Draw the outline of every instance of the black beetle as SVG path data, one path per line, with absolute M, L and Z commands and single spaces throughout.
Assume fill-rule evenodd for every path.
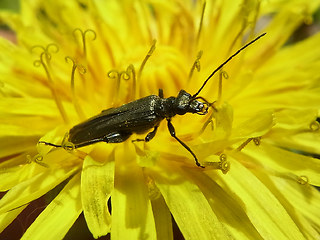
M 204 115 L 208 113 L 208 108 L 213 105 L 202 97 L 197 97 L 211 77 L 240 52 L 266 34 L 265 32 L 245 45 L 232 55 L 211 73 L 197 92 L 192 95 L 181 89 L 177 97 L 164 98 L 162 89 L 159 89 L 159 95 L 151 95 L 128 103 L 116 108 L 111 108 L 103 111 L 98 115 L 91 118 L 71 128 L 68 134 L 68 142 L 72 143 L 72 148 L 80 148 L 97 142 L 118 143 L 125 141 L 134 133 L 140 134 L 144 133 L 153 128 L 147 135 L 143 141 L 149 142 L 155 135 L 158 127 L 161 121 L 166 119 L 168 128 L 171 136 L 176 139 L 179 143 L 191 153 L 195 160 L 197 166 L 203 167 L 199 162 L 196 156 L 190 148 L 176 136 L 175 129 L 171 122 L 171 118 L 177 115 L 183 115 L 187 113 L 195 113 L 200 115 Z M 64 143 L 60 146 L 49 142 L 39 141 L 41 143 L 52 146 L 68 148 Z

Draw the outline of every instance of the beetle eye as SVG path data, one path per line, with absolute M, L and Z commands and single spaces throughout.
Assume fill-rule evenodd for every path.
M 189 107 L 190 105 L 190 109 L 189 111 L 193 113 L 196 113 L 200 115 L 205 115 L 207 112 L 208 107 L 203 103 L 196 100 L 194 100 L 190 103 Z
M 203 103 L 199 102 L 199 105 L 196 113 L 199 115 L 206 115 L 208 112 L 208 105 L 205 103 Z

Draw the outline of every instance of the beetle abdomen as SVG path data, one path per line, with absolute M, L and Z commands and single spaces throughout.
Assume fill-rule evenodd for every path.
M 91 118 L 86 121 L 75 126 L 69 131 L 69 141 L 75 145 L 90 141 L 103 138 L 111 134 L 120 134 L 125 133 L 126 137 L 123 141 L 127 139 L 129 134 L 136 133 L 140 134 L 145 132 L 157 125 L 164 118 L 159 118 L 156 113 L 156 105 L 160 104 L 158 96 L 153 95 L 125 104 L 117 108 L 113 108 L 102 111 L 102 113 L 96 116 Z

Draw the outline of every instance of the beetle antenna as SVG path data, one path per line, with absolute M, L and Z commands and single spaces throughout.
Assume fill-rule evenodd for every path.
M 201 91 L 207 83 L 212 77 L 216 72 L 223 68 L 231 59 L 237 55 L 243 50 L 258 40 L 265 35 L 267 34 L 265 33 L 264 33 L 260 35 L 253 40 L 248 43 L 242 47 L 238 50 L 232 55 L 224 62 L 212 72 L 209 76 L 204 82 L 202 86 L 200 88 L 192 97 L 193 98 L 195 98 Z
M 42 144 L 43 144 L 51 146 L 58 148 L 63 147 L 62 145 L 58 145 L 51 143 L 43 141 L 40 141 L 37 143 Z

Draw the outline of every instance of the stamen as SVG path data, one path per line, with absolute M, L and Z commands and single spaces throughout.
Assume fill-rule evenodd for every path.
M 127 81 L 131 79 L 131 73 L 133 77 L 135 77 L 135 73 L 134 66 L 131 64 L 130 64 L 125 71 L 120 72 L 120 80 L 122 76 L 122 79 Z
M 65 123 L 68 123 L 69 121 L 61 100 L 58 95 L 56 90 L 54 81 L 52 79 L 49 69 L 48 65 L 51 60 L 51 55 L 49 52 L 50 45 L 51 46 L 56 46 L 56 52 L 58 51 L 58 47 L 57 46 L 53 44 L 50 44 L 45 48 L 42 47 L 40 48 L 45 50 L 40 54 L 40 58 L 39 60 L 35 60 L 33 64 L 34 64 L 35 67 L 39 67 L 42 66 L 47 76 L 47 80 L 48 86 L 51 91 L 53 97 L 60 113 Z M 39 47 L 39 46 L 36 46 L 31 49 L 34 49 L 35 47 Z M 47 63 L 47 64 L 45 63 L 46 61 Z M 46 60 L 43 59 L 45 58 Z
M 213 119 L 214 113 L 215 112 L 218 112 L 218 110 L 214 105 L 214 103 L 217 101 L 214 101 L 214 102 L 210 104 L 210 106 L 213 110 L 214 112 L 213 111 L 210 115 L 208 119 L 203 125 L 200 131 L 200 133 L 201 135 L 210 123 L 211 125 L 211 129 L 213 132 L 214 128 L 214 124 Z
M 118 71 L 116 70 L 110 70 L 107 74 L 108 78 L 113 79 L 115 79 L 119 80 L 120 79 L 120 75 Z
M 213 114 L 213 113 L 211 113 L 209 117 L 203 125 L 199 133 L 200 136 L 205 130 L 209 124 L 211 124 L 211 128 L 212 132 L 214 129 Z
M 309 127 L 312 132 L 316 132 L 319 131 L 320 127 L 320 123 L 319 122 L 315 120 L 316 121 L 314 121 L 311 123 L 310 123 Z
M 75 30 L 74 28 L 73 35 L 76 40 L 76 32 L 79 32 L 81 36 L 81 38 L 83 49 L 83 53 L 86 58 L 87 56 L 87 52 L 86 37 L 89 33 L 93 34 L 92 42 L 93 41 L 96 39 L 96 34 L 94 30 L 90 29 L 88 29 L 83 32 L 80 28 L 76 28 Z
M 30 155 L 29 154 L 25 157 L 27 157 L 27 162 L 25 163 L 30 164 L 32 161 L 32 159 Z
M 219 75 L 219 79 L 218 94 L 218 98 L 217 102 L 219 103 L 221 102 L 222 94 L 222 82 L 223 78 L 226 79 L 230 78 L 229 77 L 226 71 L 221 70 Z
M 253 141 L 256 146 L 259 146 L 261 142 L 261 137 L 257 137 L 253 138 L 249 138 L 239 146 L 236 150 L 236 151 L 240 151 L 252 141 Z
M 141 64 L 138 71 L 137 79 L 139 80 L 141 77 L 142 72 L 147 61 L 151 56 L 155 50 L 156 46 L 156 42 L 158 42 L 154 39 L 152 42 L 152 44 L 147 54 Z
M 134 100 L 136 95 L 135 96 L 136 90 L 136 81 L 137 77 L 136 76 L 136 72 L 134 67 L 133 64 L 130 64 L 125 71 L 122 71 L 120 72 L 116 70 L 110 70 L 107 75 L 110 79 L 115 79 L 117 80 L 117 84 L 116 88 L 117 90 L 116 94 L 115 99 L 118 99 L 118 95 L 120 90 L 120 83 L 121 79 L 125 80 L 126 81 L 130 80 L 131 78 L 133 79 L 132 84 L 132 89 L 129 93 L 129 100 Z
M 75 145 L 72 143 L 68 141 L 66 141 L 64 140 L 62 144 L 63 145 L 63 149 L 64 149 L 69 152 L 71 152 L 75 149 Z
M 156 40 L 153 40 L 152 45 L 149 50 L 147 54 L 141 64 L 137 73 L 136 72 L 134 67 L 133 64 L 130 64 L 125 71 L 120 72 L 116 70 L 110 70 L 107 75 L 109 79 L 116 79 L 117 81 L 117 92 L 115 98 L 116 99 L 118 99 L 118 96 L 120 88 L 120 80 L 122 79 L 127 81 L 131 79 L 132 77 L 132 88 L 128 96 L 129 100 L 133 100 L 136 99 L 137 93 L 137 80 L 140 79 L 143 70 L 146 63 L 155 50 Z
M 307 176 L 303 175 L 301 176 L 299 176 L 297 180 L 298 183 L 302 185 L 307 185 L 309 182 L 309 180 Z
M 38 154 L 36 155 L 33 157 L 32 157 L 29 155 L 25 156 L 27 157 L 27 163 L 30 164 L 31 162 L 35 162 L 35 163 L 40 165 L 41 166 L 48 168 L 49 168 L 49 165 L 41 161 L 43 161 L 43 156 L 42 156 L 39 154 Z
M 253 19 L 252 24 L 250 35 L 250 38 L 253 38 L 255 34 L 256 25 L 257 23 L 260 10 L 261 1 L 260 0 L 258 1 L 257 2 L 256 8 L 254 12 L 255 14 Z
M 259 146 L 261 143 L 261 137 L 256 137 L 252 139 L 254 140 L 253 141 L 256 146 Z
M 129 94 L 129 100 L 131 101 L 135 99 L 136 97 L 136 86 L 137 82 L 135 69 L 133 65 L 131 64 L 130 64 L 127 69 L 126 72 L 129 76 L 129 80 L 130 78 L 130 74 L 132 74 L 132 89 Z
M 73 66 L 72 65 L 71 78 L 71 84 L 72 100 L 74 107 L 80 119 L 83 120 L 85 119 L 85 116 L 76 96 L 75 91 L 75 86 L 74 79 L 75 71 L 77 68 L 80 74 L 84 74 L 86 73 L 86 69 L 83 65 L 79 64 L 78 64 L 70 57 L 69 56 L 65 57 L 65 59 L 68 64 L 69 59 L 72 62 Z
M 206 166 L 210 166 L 210 168 L 217 169 L 221 170 L 223 174 L 226 174 L 230 169 L 230 162 L 227 161 L 227 155 L 223 153 L 219 156 L 219 162 L 205 162 L 204 165 Z
M 227 160 L 227 155 L 223 153 L 223 155 L 222 153 L 219 157 L 221 162 L 223 162 Z
M 249 144 L 252 140 L 252 138 L 249 138 L 244 142 L 235 150 L 240 151 L 246 146 L 248 145 L 246 144 Z
M 234 38 L 228 50 L 227 54 L 230 54 L 235 46 L 237 41 L 243 36 L 245 30 L 248 26 L 248 17 L 249 13 L 247 9 L 246 3 L 243 3 L 240 11 L 243 16 L 244 14 L 244 17 L 242 17 L 242 23 L 241 28 L 237 34 Z
M 120 73 L 116 70 L 110 70 L 107 74 L 108 78 L 113 79 L 115 79 L 117 81 L 115 94 L 114 96 L 114 100 L 117 100 L 118 98 L 120 87 Z
M 51 53 L 57 53 L 59 51 L 59 47 L 56 44 L 52 43 L 50 44 L 48 44 L 44 49 L 44 47 L 40 45 L 36 45 L 31 47 L 31 51 L 32 53 L 35 49 L 40 48 L 42 54 L 44 51 L 46 59 L 46 63 L 48 66 L 52 66 L 50 65 L 51 59 Z
M 230 164 L 227 160 L 227 155 L 223 153 L 223 154 L 220 155 L 220 168 L 224 175 L 225 174 L 230 170 Z
M 202 57 L 203 51 L 201 51 L 203 50 L 199 51 L 196 59 L 191 68 L 190 73 L 189 71 L 188 81 L 190 81 L 193 75 L 195 68 L 199 73 L 200 69 L 200 58 Z
M 156 42 L 158 42 L 154 39 L 152 42 L 152 44 L 147 54 L 143 60 L 139 68 L 138 73 L 136 79 L 139 80 L 141 79 L 142 72 L 144 68 L 146 63 L 151 56 L 155 50 L 156 46 Z M 135 84 L 133 88 L 134 92 L 133 90 L 133 97 L 136 98 L 134 97 L 139 97 L 140 95 L 141 94 L 137 92 L 136 83 Z
M 136 93 L 136 74 L 135 69 L 132 63 L 127 67 L 126 71 L 122 71 L 120 74 L 120 80 L 122 76 L 122 79 L 127 81 L 131 79 L 132 77 L 132 89 L 133 90 L 129 91 L 129 99 L 127 100 L 131 101 L 135 99 Z M 119 89 L 120 87 L 120 82 L 119 84 Z
M 243 19 L 240 31 L 238 33 L 230 46 L 228 53 L 230 53 L 238 40 L 239 40 L 240 37 L 243 36 L 246 29 L 251 23 L 252 27 L 250 27 L 249 39 L 251 39 L 253 38 L 255 34 L 256 26 L 259 14 L 261 1 L 259 0 L 258 0 L 256 5 L 256 9 L 253 12 L 254 12 L 254 16 L 252 21 L 249 21 L 248 18 L 249 12 L 252 12 L 251 10 L 245 9 L 248 8 L 252 9 L 251 8 L 245 5 L 249 3 L 244 3 L 242 7 L 241 11 L 245 16 Z
M 197 35 L 197 38 L 196 41 L 198 45 L 200 37 L 202 30 L 203 24 L 204 14 L 206 6 L 206 1 L 204 1 L 202 9 L 202 11 L 200 20 L 199 27 Z
M 130 64 L 125 71 L 120 72 L 116 70 L 110 70 L 107 75 L 110 79 L 116 79 L 117 81 L 117 92 L 115 98 L 116 99 L 118 99 L 118 96 L 120 88 L 120 80 L 122 79 L 127 81 L 131 79 L 132 78 L 133 79 L 132 84 L 132 88 L 129 95 L 129 100 L 133 100 L 136 98 L 137 94 L 137 80 L 140 79 L 142 72 L 147 61 L 150 57 L 154 51 L 155 49 L 156 40 L 153 40 L 153 41 L 152 45 L 140 66 L 137 75 L 133 64 Z
M 240 30 L 237 34 L 236 37 L 235 37 L 230 45 L 229 49 L 228 50 L 228 54 L 232 51 L 235 45 L 238 40 L 243 34 L 247 26 L 247 22 L 248 21 L 244 20 Z

